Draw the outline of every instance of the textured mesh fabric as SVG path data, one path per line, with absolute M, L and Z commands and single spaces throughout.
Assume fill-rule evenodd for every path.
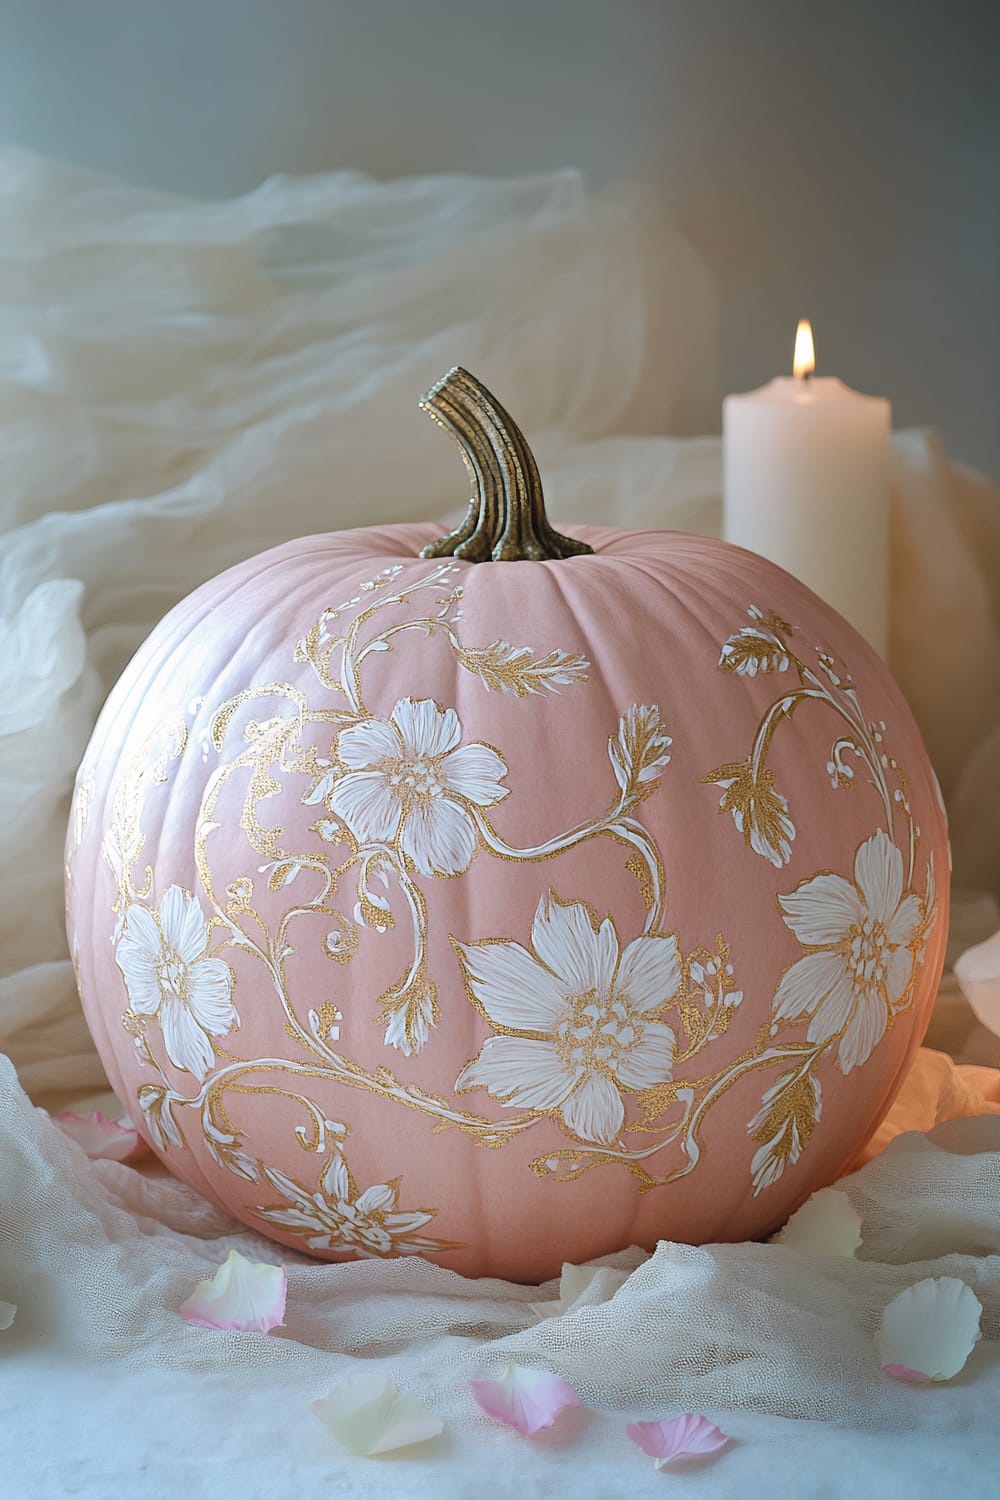
M 417 395 L 456 361 L 472 366 L 510 405 L 535 441 L 555 517 L 718 530 L 719 442 L 621 435 L 667 410 L 712 334 L 712 284 L 684 249 L 661 235 L 651 248 L 673 295 L 670 327 L 654 323 L 644 278 L 653 233 L 631 198 L 590 196 L 572 173 L 505 183 L 446 179 L 379 185 L 353 175 L 273 182 L 239 201 L 197 204 L 129 190 L 14 153 L 0 157 L 0 409 L 7 532 L 0 546 L 0 795 L 5 823 L 0 883 L 0 1042 L 36 1104 L 88 1106 L 107 1088 L 78 1007 L 62 926 L 62 841 L 70 784 L 104 693 L 157 618 L 204 577 L 291 534 L 460 510 L 464 478 L 455 454 L 414 407 Z M 954 1386 L 918 1393 L 883 1379 L 869 1338 L 885 1301 L 913 1279 L 943 1270 L 964 1277 L 987 1305 L 986 1333 L 995 1340 L 1000 1309 L 1000 1122 L 976 1117 L 901 1138 L 847 1184 L 866 1221 L 861 1261 L 812 1260 L 780 1246 L 663 1247 L 616 1258 L 570 1317 L 536 1320 L 537 1289 L 468 1280 L 417 1261 L 317 1267 L 256 1238 L 161 1172 L 88 1162 L 28 1100 L 6 1063 L 0 1073 L 0 1297 L 19 1303 L 16 1325 L 0 1337 L 0 1466 L 8 1495 L 112 1497 L 138 1486 L 144 1496 L 440 1495 L 597 1496 L 659 1494 L 667 1483 L 623 1438 L 623 1417 L 704 1409 L 740 1442 L 696 1482 L 702 1495 L 990 1494 L 1000 1379 L 998 1345 L 983 1345 Z M 1000 803 L 992 794 L 998 718 L 996 486 L 951 466 L 932 435 L 897 436 L 893 663 L 916 709 L 953 809 L 961 878 L 995 889 Z M 385 1369 L 446 1417 L 450 1434 L 426 1453 L 377 1466 L 343 1458 L 305 1408 L 357 1361 Z M 232 1247 L 290 1265 L 288 1327 L 268 1337 L 188 1329 L 174 1308 Z M 560 1371 L 604 1414 L 569 1419 L 566 1433 L 520 1445 L 479 1417 L 464 1388 L 469 1375 L 496 1372 L 511 1358 Z
M 292 1495 L 331 1492 L 339 1496 L 467 1496 L 487 1481 L 498 1496 L 653 1496 L 666 1483 L 624 1438 L 625 1419 L 703 1410 L 739 1442 L 697 1480 L 697 1493 L 709 1496 L 939 1496 L 994 1494 L 1000 1359 L 1000 1116 L 956 1119 L 928 1134 L 906 1133 L 842 1185 L 863 1215 L 864 1246 L 857 1260 L 812 1256 L 778 1245 L 661 1246 L 651 1258 L 632 1250 L 612 1259 L 570 1314 L 540 1321 L 529 1304 L 557 1292 L 465 1278 L 415 1259 L 330 1266 L 306 1262 L 229 1221 L 182 1184 L 110 1162 L 90 1163 L 22 1093 L 6 1060 L 0 1066 L 1 1290 L 20 1305 L 15 1326 L 4 1335 L 2 1371 L 7 1494 L 110 1496 L 141 1480 L 143 1496 Z M 883 1376 L 871 1337 L 886 1303 L 912 1281 L 935 1273 L 962 1277 L 985 1304 L 984 1341 L 953 1384 L 916 1392 Z M 341 1455 L 306 1408 L 346 1374 L 375 1366 L 441 1414 L 449 1432 L 429 1449 L 378 1466 Z M 267 1336 L 188 1328 L 174 1311 L 198 1279 L 211 1274 L 231 1248 L 288 1266 L 287 1326 Z M 598 1411 L 574 1415 L 549 1437 L 529 1444 L 491 1426 L 470 1401 L 469 1378 L 500 1373 L 507 1361 L 545 1367 L 565 1376 Z

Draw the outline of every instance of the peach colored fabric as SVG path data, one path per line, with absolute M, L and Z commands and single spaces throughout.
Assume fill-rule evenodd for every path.
M 915 1056 L 911 1067 L 888 1113 L 876 1131 L 846 1170 L 852 1172 L 877 1155 L 897 1136 L 908 1131 L 927 1132 L 936 1125 L 953 1118 L 1000 1114 L 1000 1070 L 988 1067 L 956 1064 L 947 1054 L 928 1048 L 921 1048 Z
M 158 625 L 109 698 L 82 766 L 68 846 L 70 932 L 86 1014 L 115 1089 L 173 1171 L 257 1229 L 328 1258 L 419 1253 L 464 1273 L 534 1281 L 634 1242 L 750 1240 L 774 1230 L 814 1190 L 842 1172 L 884 1116 L 920 1042 L 942 970 L 949 849 L 935 781 L 903 695 L 868 645 L 797 581 L 753 555 L 690 534 L 578 528 L 596 554 L 551 563 L 437 564 L 415 555 L 438 529 L 414 524 L 303 539 L 235 567 L 185 600 Z

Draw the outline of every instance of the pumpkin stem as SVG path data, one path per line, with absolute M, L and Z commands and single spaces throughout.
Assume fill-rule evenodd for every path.
M 457 529 L 422 549 L 422 557 L 452 556 L 471 562 L 556 559 L 592 552 L 591 546 L 556 532 L 546 518 L 541 480 L 535 460 L 519 427 L 491 393 L 468 372 L 456 366 L 421 398 L 420 407 L 457 442 L 475 488 L 466 518 Z

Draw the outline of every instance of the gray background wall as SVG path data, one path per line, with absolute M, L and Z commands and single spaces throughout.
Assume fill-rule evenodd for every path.
M 897 425 L 926 424 L 941 429 L 953 455 L 1000 475 L 1000 3 L 992 0 L 583 0 L 43 0 L 0 0 L 0 139 L 122 175 L 135 182 L 206 195 L 242 192 L 273 172 L 353 167 L 383 177 L 445 170 L 503 175 L 578 164 L 595 185 L 626 176 L 652 185 L 670 223 L 699 256 L 716 287 L 718 322 L 713 378 L 672 421 L 678 430 L 718 431 L 722 392 L 749 387 L 786 368 L 795 320 L 804 311 L 814 319 L 822 364 L 853 385 L 892 397 Z

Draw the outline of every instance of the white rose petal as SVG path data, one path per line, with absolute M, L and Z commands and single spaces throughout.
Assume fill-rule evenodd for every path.
M 785 1226 L 775 1237 L 775 1241 L 805 1252 L 846 1257 L 854 1257 L 862 1242 L 860 1214 L 856 1211 L 845 1193 L 835 1188 L 824 1188 L 813 1194 L 791 1217 Z
M 906 1380 L 921 1375 L 932 1382 L 946 1381 L 960 1372 L 979 1339 L 982 1304 L 966 1284 L 958 1278 L 945 1276 L 922 1279 L 899 1294 L 886 1307 L 875 1341 L 884 1369 Z
M 360 1456 L 372 1457 L 425 1442 L 439 1435 L 444 1429 L 444 1423 L 416 1399 L 400 1392 L 389 1377 L 375 1373 L 352 1377 L 342 1382 L 325 1398 L 311 1404 L 311 1408 L 327 1430 L 352 1452 Z

